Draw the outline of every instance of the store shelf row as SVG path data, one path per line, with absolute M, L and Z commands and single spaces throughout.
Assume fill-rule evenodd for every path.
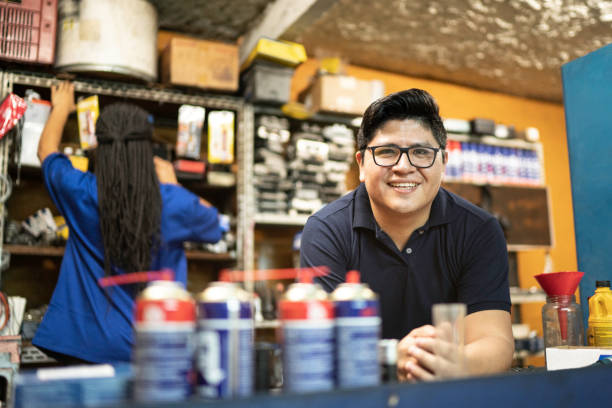
M 38 246 L 22 245 L 4 244 L 2 249 L 12 255 L 21 256 L 63 257 L 65 249 L 63 246 Z M 216 253 L 193 250 L 186 250 L 185 253 L 188 260 L 227 262 L 236 261 L 236 255 L 232 253 Z
M 511 288 L 511 292 L 510 295 L 512 304 L 515 305 L 533 303 L 546 302 L 546 296 L 544 292 L 540 291 L 528 291 L 522 290 L 518 288 Z M 255 321 L 255 329 L 272 329 L 276 328 L 280 326 L 280 320 L 262 320 L 260 321 Z

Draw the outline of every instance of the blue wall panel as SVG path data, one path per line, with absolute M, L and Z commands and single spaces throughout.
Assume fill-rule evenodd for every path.
M 585 273 L 580 285 L 580 295 L 586 326 L 588 314 L 588 297 L 594 293 L 596 280 L 612 280 L 612 43 L 581 58 L 565 64 L 562 69 L 564 101 L 570 166 L 578 264 L 579 269 Z

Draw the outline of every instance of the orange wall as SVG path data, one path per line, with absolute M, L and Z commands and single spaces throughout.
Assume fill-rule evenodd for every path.
M 499 123 L 515 126 L 518 131 L 530 126 L 538 128 L 543 148 L 546 183 L 549 189 L 550 204 L 552 216 L 554 247 L 550 250 L 554 271 L 569 270 L 576 270 L 577 266 L 568 156 L 563 105 L 517 97 L 498 93 L 474 89 L 442 82 L 410 77 L 353 66 L 347 66 L 347 74 L 362 79 L 376 79 L 384 81 L 386 94 L 414 87 L 425 89 L 433 95 L 439 104 L 442 117 L 469 119 L 476 117 L 483 117 L 492 119 Z M 520 282 L 522 287 L 538 286 L 533 276 L 543 271 L 545 260 L 545 250 L 521 251 L 518 256 Z M 298 93 L 307 85 L 317 66 L 316 60 L 310 59 L 296 70 L 292 85 L 292 100 L 296 99 Z M 540 303 L 521 307 L 523 320 L 530 323 L 533 328 L 541 332 Z

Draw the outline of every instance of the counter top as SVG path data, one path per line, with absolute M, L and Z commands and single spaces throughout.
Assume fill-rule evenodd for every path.
M 246 399 L 214 402 L 214 407 L 251 408 L 257 407 L 274 408 L 315 408 L 349 407 L 353 408 L 410 407 L 418 408 L 437 407 L 487 407 L 504 408 L 549 407 L 610 406 L 609 384 L 612 379 L 612 369 L 608 365 L 570 370 L 564 370 L 549 372 L 542 370 L 525 371 L 494 376 L 415 384 L 388 384 L 377 387 L 299 395 L 260 395 Z M 118 405 L 115 408 L 140 407 L 165 407 L 206 408 L 212 406 L 210 402 L 192 401 L 178 404 L 138 404 L 134 403 Z

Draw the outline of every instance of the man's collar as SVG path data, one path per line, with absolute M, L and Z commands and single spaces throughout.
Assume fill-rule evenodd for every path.
M 441 186 L 432 204 L 429 218 L 426 223 L 426 227 L 431 227 L 448 223 L 450 222 L 449 207 L 451 198 L 449 192 L 443 188 Z
M 360 227 L 376 230 L 376 225 L 370 203 L 368 194 L 364 183 L 362 183 L 356 188 L 355 199 L 354 214 L 353 227 L 356 228 Z
M 356 188 L 355 199 L 355 207 L 353 226 L 355 228 L 361 227 L 376 230 L 376 225 L 370 203 L 368 193 L 363 182 Z M 425 225 L 426 228 L 444 224 L 450 222 L 449 207 L 451 198 L 449 193 L 444 189 L 441 186 L 432 204 L 429 218 Z

